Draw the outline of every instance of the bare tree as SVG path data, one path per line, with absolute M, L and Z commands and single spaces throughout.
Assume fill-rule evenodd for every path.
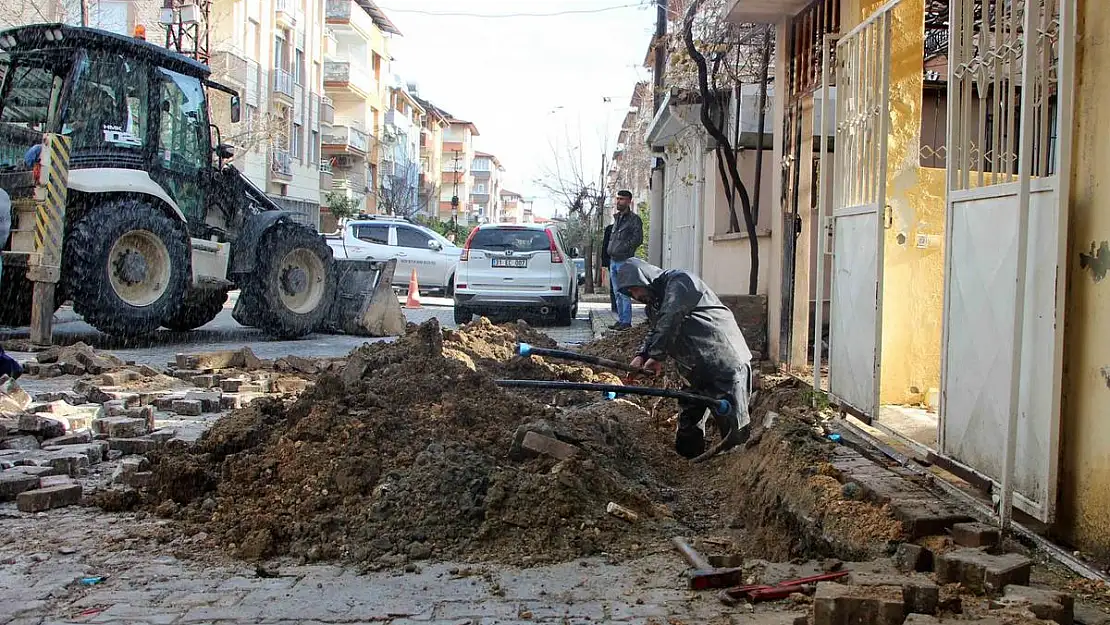
M 542 187 L 568 211 L 568 217 L 576 221 L 585 235 L 582 240 L 584 256 L 587 267 L 594 268 L 600 259 L 600 218 L 604 209 L 604 190 L 587 178 L 580 149 L 581 141 L 575 142 L 568 141 L 562 149 L 555 141 L 550 144 L 552 160 L 546 167 L 542 178 L 536 181 Z M 586 271 L 585 288 L 587 292 L 595 292 L 595 271 Z
M 378 206 L 382 213 L 406 218 L 415 216 L 421 210 L 419 184 L 418 186 L 419 164 L 410 160 L 406 160 L 402 162 L 395 162 L 393 166 L 393 172 L 382 177 L 381 185 L 378 191 Z

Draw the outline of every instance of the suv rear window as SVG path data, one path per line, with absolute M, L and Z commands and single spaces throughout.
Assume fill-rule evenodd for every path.
M 478 230 L 470 243 L 470 248 L 479 250 L 500 251 L 511 250 L 515 252 L 527 252 L 548 251 L 550 244 L 546 232 L 542 230 L 529 229 L 488 228 Z

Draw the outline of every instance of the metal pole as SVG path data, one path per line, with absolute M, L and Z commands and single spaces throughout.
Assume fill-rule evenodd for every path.
M 664 71 L 666 60 L 666 47 L 663 43 L 667 33 L 667 18 L 668 0 L 657 0 L 657 8 L 653 76 L 654 85 L 653 112 L 657 114 L 662 103 L 664 84 Z
M 1008 530 L 1012 519 L 1012 514 L 1018 425 L 1021 406 L 1021 377 L 1023 358 L 1023 349 L 1030 198 L 1034 132 L 1033 123 L 1035 90 L 1031 86 L 1021 90 L 1021 117 L 1020 136 L 1017 251 L 1015 286 L 1015 307 L 1012 348 L 1012 361 L 1010 385 L 1009 411 L 1005 437 L 1006 443 L 1001 486 L 1002 491 L 999 513 L 1002 530 Z M 1039 13 L 1027 2 L 1024 8 L 1022 76 L 1028 82 L 1034 71 L 1033 56 L 1036 52 L 1033 39 L 1036 32 L 1035 16 Z
M 764 43 L 761 60 L 760 91 L 758 105 L 759 109 L 758 120 L 755 172 L 752 211 L 753 218 L 758 225 L 761 202 L 761 197 L 763 158 L 765 137 L 766 109 L 766 104 L 769 74 L 770 52 L 770 26 L 766 26 L 764 34 Z M 740 100 L 738 97 L 737 108 L 739 118 Z M 741 131 L 737 123 L 737 132 L 739 137 Z M 826 141 L 823 135 L 822 142 Z
M 34 253 L 29 257 L 28 278 L 33 282 L 32 307 L 30 338 L 33 345 L 45 347 L 52 344 L 52 325 L 55 308 L 55 296 L 56 284 L 60 281 L 70 146 L 70 138 L 60 134 L 46 133 L 43 138 L 39 179 L 35 181 L 34 195 L 36 203 L 36 215 Z
M 822 53 L 821 112 L 819 184 L 818 195 L 819 199 L 817 229 L 818 236 L 817 247 L 816 286 L 814 336 L 813 385 L 815 396 L 821 392 L 821 365 L 823 358 L 824 288 L 826 245 L 828 237 L 828 222 L 831 197 L 828 191 L 828 171 L 830 158 L 828 153 L 829 117 L 829 102 L 830 64 L 831 60 L 830 47 L 836 41 L 835 37 L 826 35 L 823 40 Z

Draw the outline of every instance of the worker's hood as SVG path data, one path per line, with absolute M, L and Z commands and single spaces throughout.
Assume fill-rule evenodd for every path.
M 629 288 L 636 287 L 651 288 L 652 283 L 663 274 L 663 270 L 637 258 L 632 258 L 622 262 L 615 276 L 615 281 L 618 291 L 627 295 Z

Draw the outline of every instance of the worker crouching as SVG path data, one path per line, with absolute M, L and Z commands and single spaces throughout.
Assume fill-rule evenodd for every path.
M 619 290 L 647 307 L 650 330 L 631 365 L 660 373 L 666 357 L 672 357 L 687 384 L 686 391 L 726 399 L 732 407 L 727 414 L 713 414 L 721 439 L 718 451 L 724 451 L 748 441 L 750 433 L 749 401 L 752 387 L 751 353 L 733 314 L 710 288 L 696 276 L 684 270 L 663 270 L 638 259 L 630 259 L 618 269 L 615 282 Z M 678 419 L 675 442 L 676 451 L 685 458 L 694 459 L 706 452 L 705 429 L 708 411 L 704 405 L 680 402 L 681 412 Z

